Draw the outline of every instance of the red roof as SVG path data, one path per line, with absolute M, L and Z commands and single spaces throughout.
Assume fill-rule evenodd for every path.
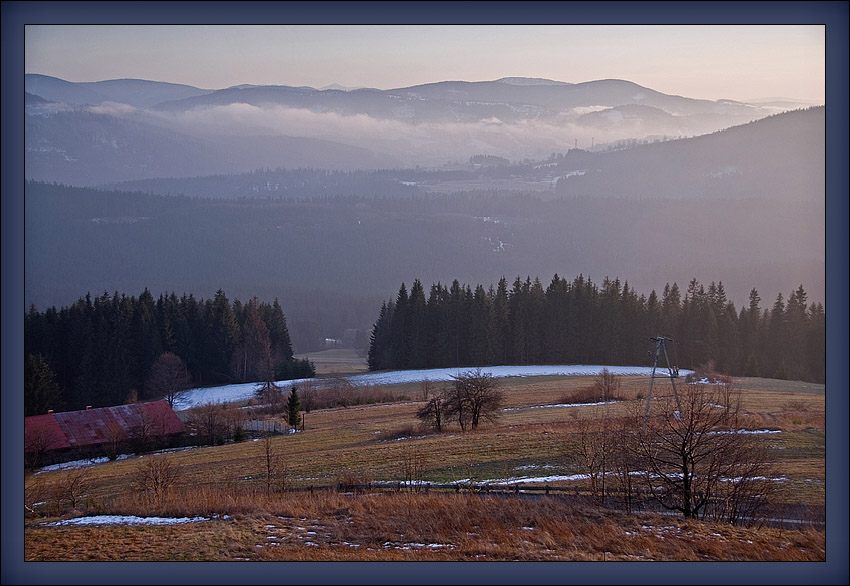
M 69 444 L 62 430 L 52 414 L 25 417 L 25 450 L 33 449 L 44 450 L 55 450 L 69 447 Z
M 121 441 L 132 439 L 139 429 L 146 425 L 148 435 L 167 435 L 186 431 L 183 424 L 165 400 L 155 402 L 124 405 L 27 417 L 25 421 L 25 430 L 34 430 L 38 428 L 50 429 L 55 440 L 49 449 L 58 449 L 68 447 L 94 446 L 116 440 Z

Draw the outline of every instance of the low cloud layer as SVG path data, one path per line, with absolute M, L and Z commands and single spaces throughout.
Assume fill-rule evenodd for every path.
M 582 114 L 605 109 L 601 106 L 579 108 L 563 114 L 553 121 L 525 119 L 515 122 L 506 122 L 494 117 L 476 122 L 440 123 L 409 123 L 398 120 L 378 119 L 365 114 L 343 115 L 336 112 L 316 112 L 311 110 L 278 106 L 260 107 L 242 102 L 226 105 L 158 115 L 188 133 L 243 136 L 252 135 L 283 135 L 330 140 L 367 148 L 376 152 L 391 154 L 404 160 L 406 164 L 441 164 L 452 160 L 465 161 L 473 154 L 492 154 L 515 160 L 545 156 L 553 152 L 562 152 L 575 147 L 584 148 L 629 138 L 643 138 L 660 135 L 679 136 L 676 128 L 646 127 L 638 120 L 624 128 L 584 128 L 577 121 Z

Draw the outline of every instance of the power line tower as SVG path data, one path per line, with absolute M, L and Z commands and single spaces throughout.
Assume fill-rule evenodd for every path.
M 650 378 L 650 383 L 646 406 L 643 426 L 645 428 L 649 413 L 652 396 L 652 392 L 655 378 L 670 378 L 678 410 L 676 416 L 681 412 L 681 406 L 675 383 L 675 379 L 679 377 L 678 366 L 671 365 L 665 342 L 673 342 L 672 338 L 661 336 L 650 337 L 649 340 L 655 342 L 655 349 L 653 365 Z M 666 362 L 667 374 L 662 374 L 656 375 L 659 359 L 662 353 Z

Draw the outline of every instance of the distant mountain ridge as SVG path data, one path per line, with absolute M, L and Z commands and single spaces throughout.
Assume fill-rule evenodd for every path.
M 73 105 L 97 105 L 107 102 L 114 102 L 126 104 L 139 108 L 151 107 L 161 102 L 188 98 L 207 94 L 213 92 L 188 85 L 137 79 L 117 79 L 92 82 L 70 82 L 54 77 L 37 74 L 25 74 L 25 90 L 50 101 L 61 102 Z
M 607 79 L 578 83 L 572 83 L 540 78 L 508 77 L 483 82 L 445 81 L 385 90 L 332 84 L 321 89 L 301 86 L 243 84 L 215 90 L 197 88 L 190 85 L 134 79 L 120 79 L 77 83 L 39 74 L 26 74 L 25 90 L 48 100 L 77 105 L 96 105 L 109 101 L 124 103 L 137 107 L 157 107 L 164 110 L 184 110 L 198 107 L 231 103 L 237 98 L 255 104 L 265 100 L 280 104 L 300 103 L 297 99 L 309 96 L 317 100 L 336 98 L 345 101 L 336 105 L 343 112 L 367 113 L 361 99 L 347 95 L 364 91 L 373 97 L 388 96 L 398 99 L 436 100 L 460 104 L 472 100 L 492 104 L 504 102 L 536 106 L 554 112 L 568 108 L 598 106 L 614 107 L 629 104 L 649 105 L 679 115 L 702 112 L 727 113 L 752 113 L 756 105 L 728 100 L 703 100 L 665 94 L 625 80 Z
M 94 185 L 149 178 L 245 172 L 262 167 L 344 169 L 431 166 L 466 160 L 479 153 L 512 160 L 537 159 L 575 147 L 590 149 L 626 140 L 696 136 L 747 123 L 789 108 L 748 104 L 726 100 L 714 101 L 667 95 L 625 80 L 607 79 L 572 84 L 546 79 L 512 77 L 480 82 L 445 81 L 387 90 L 369 88 L 320 90 L 309 87 L 242 85 L 212 91 L 181 84 L 129 79 L 74 83 L 44 75 L 26 74 L 26 178 L 78 185 Z
M 229 88 L 187 98 L 160 103 L 154 108 L 164 111 L 187 111 L 199 108 L 245 103 L 260 107 L 272 105 L 307 109 L 320 112 L 333 111 L 343 115 L 365 114 L 381 119 L 400 119 L 411 122 L 471 122 L 496 117 L 503 121 L 555 118 L 572 109 L 592 107 L 614 107 L 630 104 L 649 105 L 674 115 L 725 114 L 740 122 L 744 116 L 748 121 L 759 115 L 759 108 L 741 103 L 735 104 L 667 95 L 625 80 L 600 80 L 576 84 L 558 83 L 522 83 L 500 80 L 484 82 L 445 81 L 387 90 L 365 89 L 347 92 L 285 86 L 258 86 Z
M 494 81 L 516 85 L 572 85 L 567 82 L 558 81 L 542 78 L 512 77 L 504 77 Z

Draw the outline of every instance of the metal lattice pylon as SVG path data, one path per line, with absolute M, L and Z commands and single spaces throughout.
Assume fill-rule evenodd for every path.
M 675 415 L 678 416 L 681 411 L 681 406 L 674 379 L 678 378 L 678 366 L 671 365 L 666 346 L 667 341 L 673 342 L 672 338 L 661 336 L 648 338 L 655 343 L 655 349 L 653 365 L 650 378 L 650 383 L 645 412 L 644 421 L 644 428 L 648 419 L 652 395 L 653 386 L 655 378 L 670 378 L 678 410 Z M 665 359 L 668 373 L 665 375 L 656 375 L 656 371 L 659 358 L 662 353 Z

